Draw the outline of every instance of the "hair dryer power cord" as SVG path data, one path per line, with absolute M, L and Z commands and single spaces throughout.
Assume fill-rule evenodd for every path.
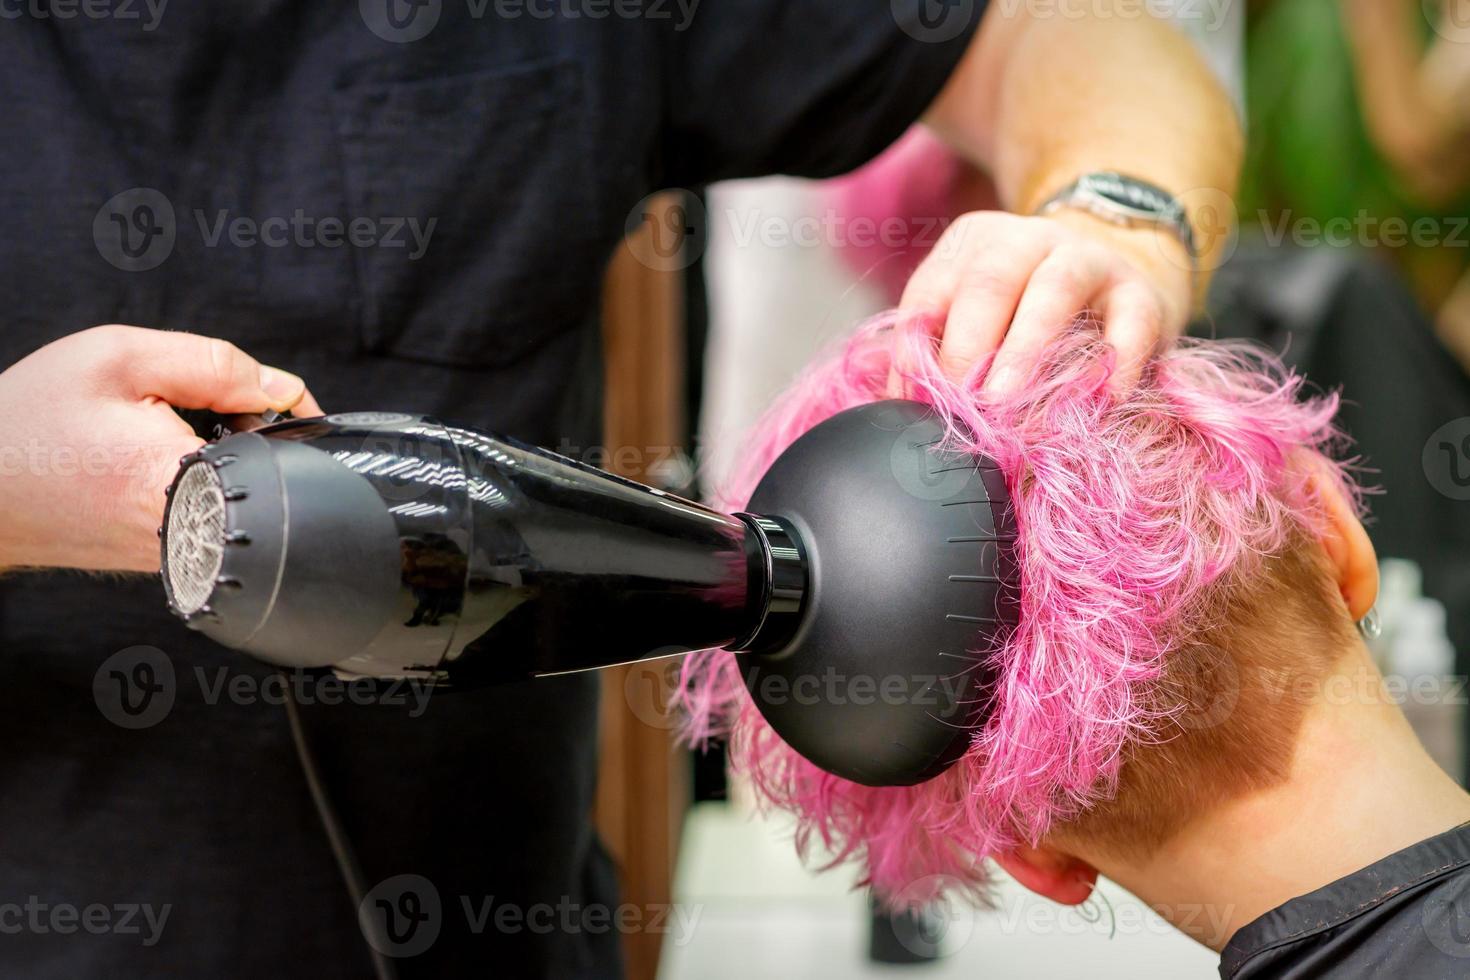
M 362 869 L 339 817 L 322 781 L 319 768 L 302 723 L 289 672 L 280 670 L 285 692 L 284 705 L 296 752 L 319 817 L 351 900 L 354 918 L 362 928 L 361 910 L 366 890 Z M 363 935 L 377 980 L 398 980 L 395 965 Z

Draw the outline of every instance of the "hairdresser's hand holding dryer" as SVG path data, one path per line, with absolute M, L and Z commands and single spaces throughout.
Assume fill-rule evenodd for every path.
M 0 555 L 8 566 L 57 566 L 98 570 L 157 571 L 161 491 L 177 469 L 179 459 L 203 442 L 170 407 L 207 409 L 227 415 L 296 410 L 307 415 L 320 413 L 300 377 L 262 365 L 226 340 L 107 324 L 72 334 L 42 348 L 0 374 L 0 454 Z
M 595 446 L 600 438 L 597 303 L 602 273 L 636 202 L 657 189 L 775 172 L 822 178 L 859 167 L 920 118 L 993 177 L 1011 213 L 977 213 L 957 221 L 915 275 L 901 305 L 935 315 L 947 368 L 959 375 L 997 355 L 984 384 L 1013 384 L 1008 367 L 1084 310 L 1095 312 L 1128 371 L 1182 330 L 1220 240 L 1190 205 L 1195 195 L 1232 190 L 1242 143 L 1233 108 L 1184 37 L 1122 0 L 1075 8 L 899 0 L 722 0 L 672 16 L 667 4 L 616 5 L 617 16 L 585 17 L 574 2 L 539 15 L 458 3 L 172 5 L 146 28 L 126 18 L 59 18 L 32 4 L 0 30 L 0 80 L 9 94 L 3 164 L 12 188 L 0 248 L 6 329 L 0 337 L 0 566 L 153 569 L 164 488 L 178 457 L 199 443 L 170 407 L 318 412 L 304 385 L 342 409 L 390 407 L 471 422 L 548 446 Z M 126 933 L 24 929 L 0 943 L 0 973 L 9 976 L 363 976 L 368 958 L 276 703 L 203 694 L 193 672 L 216 669 L 248 681 L 254 669 L 169 620 L 156 581 L 91 579 L 33 570 L 0 587 L 6 806 L 0 812 L 0 904 L 170 903 L 168 929 L 146 948 Z M 553 917 L 550 930 L 476 929 L 459 912 L 489 896 L 517 907 L 615 908 L 615 874 L 587 823 L 595 769 L 596 679 L 571 677 L 441 699 L 413 720 L 388 705 L 306 710 L 330 792 L 380 899 L 398 908 L 406 888 L 439 909 L 433 940 L 399 960 L 400 975 L 617 976 L 619 934 Z M 168 710 L 145 726 L 100 708 L 114 657 L 143 658 L 168 676 Z M 394 227 L 434 228 L 422 250 L 395 248 Z

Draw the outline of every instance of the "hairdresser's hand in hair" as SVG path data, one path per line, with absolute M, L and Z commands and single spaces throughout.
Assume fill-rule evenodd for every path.
M 228 342 L 191 334 L 157 331 L 125 326 L 101 326 L 70 335 L 41 348 L 0 374 L 0 567 L 33 566 L 155 572 L 158 566 L 157 536 L 167 488 L 180 458 L 203 443 L 171 407 L 208 409 L 225 414 L 261 413 L 268 409 L 313 414 L 320 412 L 300 377 L 262 365 Z
M 954 225 L 914 276 L 901 305 L 936 313 L 944 324 L 943 364 L 956 377 L 992 353 L 997 356 L 984 384 L 993 389 L 1017 384 L 1016 367 L 1085 310 L 1100 318 L 1106 338 L 1119 352 L 1118 388 L 1136 378 L 1147 354 L 1181 334 L 1209 271 L 1225 257 L 1232 197 L 1242 156 L 1243 134 L 1231 99 L 1185 33 L 1157 17 L 1138 15 L 1132 0 L 1094 0 L 1075 16 L 1048 16 L 1029 5 L 988 4 L 977 33 L 923 121 L 962 156 L 992 176 L 1006 213 L 983 212 L 967 216 Z M 1112 170 L 1163 188 L 1183 203 L 1202 253 L 1196 274 L 1182 244 L 1165 231 L 1115 226 L 1086 212 L 1063 209 L 1048 217 L 1028 217 L 1080 176 Z
M 1157 230 L 1120 228 L 1084 212 L 1061 212 L 1051 217 L 1025 217 L 1003 212 L 976 212 L 962 216 L 952 224 L 908 283 L 899 308 L 932 313 L 943 326 L 940 357 L 947 374 L 959 381 L 975 363 L 996 354 L 982 384 L 987 391 L 1013 390 L 1027 361 L 1084 312 L 1100 321 L 1106 338 L 1119 352 L 1118 386 L 1131 385 L 1148 355 L 1181 336 L 1191 311 L 1192 273 L 1184 247 Z

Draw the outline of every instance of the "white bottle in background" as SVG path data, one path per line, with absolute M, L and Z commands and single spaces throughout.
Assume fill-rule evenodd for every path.
M 1457 780 L 1463 778 L 1466 698 L 1466 679 L 1456 673 L 1455 650 L 1447 635 L 1445 607 L 1437 600 L 1422 595 L 1422 572 L 1414 563 L 1398 559 L 1386 559 L 1381 563 L 1378 608 L 1382 629 L 1381 635 L 1368 643 L 1385 676 L 1392 679 L 1395 692 L 1402 692 L 1401 706 L 1432 758 Z

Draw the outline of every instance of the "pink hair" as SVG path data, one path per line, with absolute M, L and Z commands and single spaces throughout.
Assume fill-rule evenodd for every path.
M 940 235 L 953 219 L 968 211 L 1000 208 L 999 198 L 989 180 L 922 125 L 915 125 L 880 155 L 852 173 L 822 183 L 822 191 L 835 214 L 845 220 L 852 231 L 842 242 L 839 253 L 854 274 L 873 283 L 890 303 L 897 303 L 916 267 L 937 243 Z
M 750 776 L 760 802 L 795 814 L 800 852 L 818 842 L 839 861 L 864 860 L 867 882 L 888 900 L 923 901 L 956 889 L 983 901 L 988 878 L 983 859 L 1041 839 L 1051 827 L 1112 796 L 1127 747 L 1157 737 L 1171 713 L 1155 695 L 1165 660 L 1207 622 L 1219 586 L 1257 571 L 1262 561 L 1320 522 L 1321 512 L 1308 475 L 1321 472 L 1357 502 L 1357 490 L 1328 452 L 1337 445 L 1336 396 L 1306 397 L 1301 382 L 1268 353 L 1242 344 L 1185 340 L 1152 362 L 1139 385 L 1121 398 L 1108 389 L 1115 355 L 1088 324 L 1069 331 L 1035 361 L 1016 393 L 998 397 L 977 390 L 986 362 L 956 383 L 939 366 L 933 323 L 889 315 L 863 327 L 832 355 L 809 369 L 764 417 L 738 471 L 720 496 L 723 505 L 741 506 L 772 461 L 804 431 L 845 408 L 885 398 L 890 369 L 896 370 L 908 396 L 931 406 L 947 426 L 952 447 L 989 456 L 1002 467 L 1016 503 L 1022 596 L 1021 625 L 991 657 L 999 676 L 992 713 L 961 760 L 941 776 L 913 787 L 870 788 L 824 773 L 785 745 L 765 722 L 747 694 L 731 653 L 704 650 L 685 660 L 681 696 L 691 740 L 729 737 L 731 767 Z

